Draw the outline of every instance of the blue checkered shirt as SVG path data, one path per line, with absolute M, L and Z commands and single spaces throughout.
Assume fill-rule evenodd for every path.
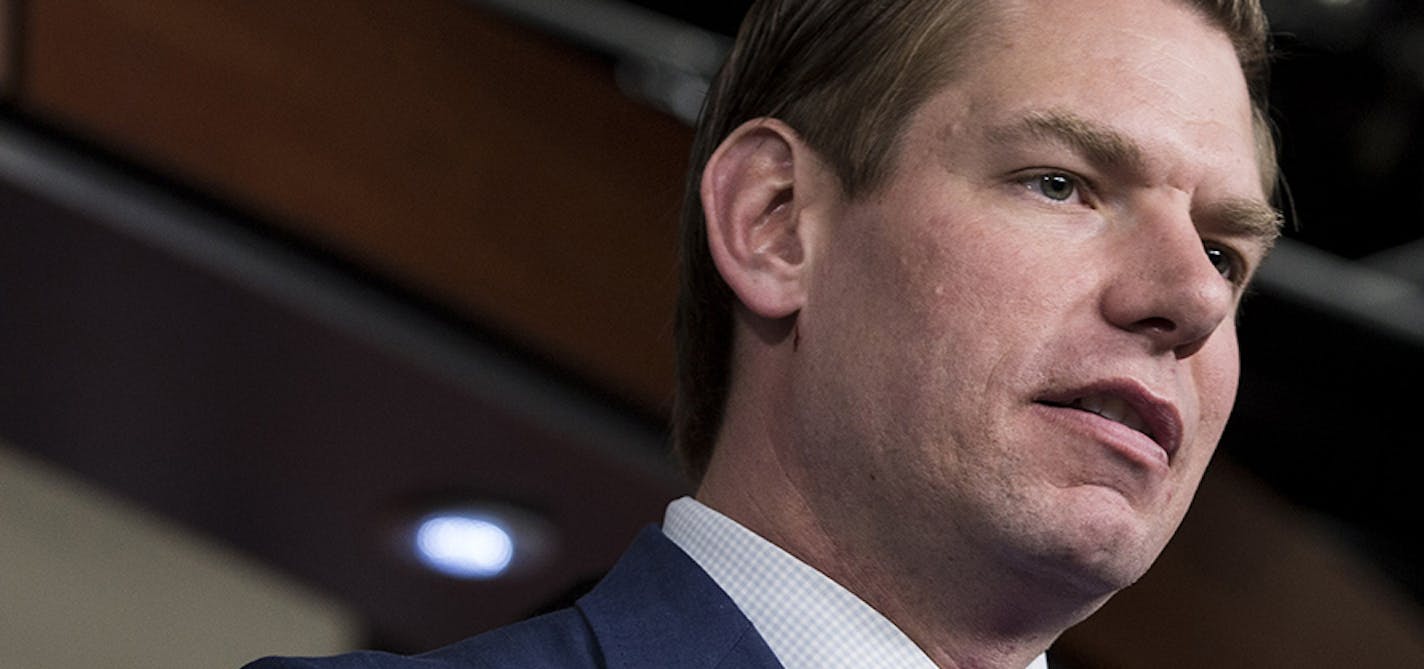
M 664 533 L 706 571 L 744 613 L 786 669 L 937 669 L 923 651 L 892 623 L 864 601 L 817 570 L 729 518 L 691 498 L 685 496 L 668 505 L 663 526 Z M 1048 669 L 1042 654 L 1026 669 Z

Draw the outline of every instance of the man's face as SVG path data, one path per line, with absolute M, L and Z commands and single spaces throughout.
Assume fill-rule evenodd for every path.
M 879 555 L 923 576 L 938 568 L 1010 570 L 1106 595 L 1138 578 L 1173 534 L 1218 441 L 1234 400 L 1239 369 L 1234 314 L 1243 286 L 1265 253 L 1275 221 L 1262 192 L 1245 81 L 1228 38 L 1180 3 L 1155 0 L 1014 1 L 957 79 L 914 114 L 903 136 L 894 173 L 874 195 L 806 212 L 825 223 L 824 232 L 810 241 L 812 271 L 808 302 L 798 317 L 796 443 L 805 445 L 794 474 L 834 535 L 871 541 Z M 946 550 L 968 550 L 984 564 L 935 565 Z

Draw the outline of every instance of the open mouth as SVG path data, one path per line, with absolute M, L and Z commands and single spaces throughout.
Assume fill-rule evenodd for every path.
M 1094 394 L 1073 399 L 1067 402 L 1042 401 L 1042 403 L 1052 406 L 1082 410 L 1121 424 L 1156 440 L 1156 435 L 1147 421 L 1128 401 L 1123 398 L 1105 395 Z
M 1183 421 L 1177 407 L 1169 400 L 1152 392 L 1148 387 L 1131 379 L 1106 379 L 1071 388 L 1050 392 L 1038 398 L 1035 403 L 1048 407 L 1083 412 L 1114 422 L 1145 436 L 1165 454 L 1169 465 L 1183 442 Z

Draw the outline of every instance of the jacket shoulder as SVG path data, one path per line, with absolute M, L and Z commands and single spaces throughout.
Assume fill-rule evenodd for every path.
M 780 668 L 775 656 L 737 606 L 690 557 L 654 526 L 645 529 L 607 576 L 572 608 L 496 630 L 423 655 L 404 657 L 385 653 L 363 652 L 321 659 L 269 658 L 250 665 L 245 669 L 583 669 L 609 666 L 630 669 L 677 667 L 681 669 L 754 668 Z
M 410 657 L 382 652 L 364 651 L 323 658 L 264 658 L 247 665 L 243 669 L 492 669 L 499 668 L 522 669 L 594 669 L 602 666 L 596 642 L 583 616 L 574 609 L 566 609 L 494 630 L 430 652 Z

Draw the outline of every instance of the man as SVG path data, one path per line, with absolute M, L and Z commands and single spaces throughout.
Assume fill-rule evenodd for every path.
M 1144 573 L 1179 524 L 1231 411 L 1238 373 L 1234 313 L 1245 286 L 1277 233 L 1274 152 L 1261 107 L 1266 32 L 1258 4 L 1249 0 L 784 1 L 754 7 L 703 114 L 684 224 L 684 285 L 679 317 L 678 448 L 698 486 L 695 498 L 672 503 L 662 530 L 648 530 L 604 583 L 572 609 L 466 641 L 415 661 L 368 653 L 309 666 L 534 666 L 1041 667 L 1050 643 Z

